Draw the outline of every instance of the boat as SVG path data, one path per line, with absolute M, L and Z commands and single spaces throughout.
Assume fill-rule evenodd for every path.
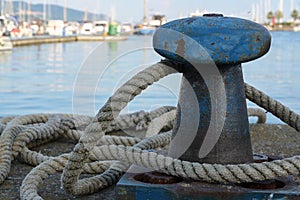
M 134 34 L 139 35 L 152 35 L 158 27 L 166 23 L 166 16 L 161 14 L 155 14 L 150 17 L 150 20 L 148 20 L 147 13 L 147 0 L 144 0 L 144 11 L 143 22 L 136 26 L 135 27 Z
M 63 35 L 67 36 L 71 36 L 78 35 L 79 33 L 79 28 L 80 24 L 77 22 L 67 22 L 65 25 L 65 26 L 63 30 Z
M 166 23 L 166 16 L 164 15 L 158 14 L 154 14 L 156 15 L 152 15 L 150 20 L 147 20 L 145 21 L 141 24 L 136 27 L 135 30 L 134 34 L 141 35 L 152 35 L 158 27 Z
M 10 39 L 10 37 L 6 36 L 0 36 L 0 51 L 9 51 L 13 49 L 13 47 L 12 43 Z
M 85 22 L 81 25 L 80 34 L 83 35 L 92 35 L 93 33 L 93 23 L 91 22 Z
M 94 21 L 93 24 L 93 33 L 97 35 L 107 35 L 107 34 L 109 30 L 109 22 L 105 20 L 102 20 L 98 21 Z
M 15 18 L 8 15 L 1 15 L 0 18 L 0 34 L 4 36 L 10 36 L 11 32 L 11 30 L 15 29 L 17 26 L 17 22 Z
M 47 34 L 51 36 L 61 36 L 63 35 L 64 25 L 65 27 L 64 22 L 63 20 L 49 20 L 47 24 L 46 30 L 46 34 Z
M 293 27 L 293 31 L 296 32 L 300 32 L 300 25 L 297 25 Z
M 123 23 L 122 25 L 121 23 L 121 28 L 120 33 L 122 34 L 131 35 L 133 32 L 134 27 L 133 24 L 129 23 Z
M 155 32 L 156 28 L 157 27 L 151 27 L 146 24 L 143 24 L 139 25 L 136 27 L 135 28 L 134 34 L 137 35 L 151 35 Z
M 7 51 L 12 50 L 13 46 L 9 36 L 10 36 L 11 32 L 10 34 L 11 31 L 14 27 L 14 23 L 11 23 L 7 16 L 0 16 L 0 51 Z
M 189 17 L 201 17 L 206 13 L 208 12 L 206 11 L 202 12 L 201 13 L 198 9 L 194 12 L 189 13 Z

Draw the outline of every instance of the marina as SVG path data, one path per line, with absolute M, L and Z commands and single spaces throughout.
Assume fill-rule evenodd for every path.
M 251 200 L 296 199 L 300 198 L 300 98 L 299 77 L 300 21 L 300 0 L 282 1 L 260 0 L 255 3 L 233 1 L 213 3 L 203 2 L 200 9 L 196 7 L 200 2 L 138 1 L 101 2 L 92 0 L 65 2 L 46 0 L 33 3 L 29 0 L 23 1 L 0 0 L 0 199 L 128 199 Z
M 1 0 L 0 7 L 1 7 L 0 22 L 0 35 L 4 35 L 1 39 L 1 50 L 10 49 L 15 46 L 59 42 L 82 41 L 112 41 L 125 40 L 126 36 L 134 34 L 141 35 L 152 35 L 158 27 L 166 23 L 168 19 L 165 14 L 149 14 L 148 4 L 147 0 L 143 0 L 143 13 L 142 20 L 137 23 L 115 21 L 115 11 L 112 9 L 109 16 L 105 16 L 94 13 L 76 11 L 79 15 L 83 15 L 81 20 L 74 21 L 75 18 L 68 18 L 68 12 L 74 12 L 74 10 L 67 8 L 66 2 L 63 7 L 56 7 L 56 5 L 46 4 L 46 1 L 42 4 L 34 4 L 23 2 L 16 2 Z M 284 13 L 283 0 L 279 1 L 277 12 L 271 11 L 271 4 L 269 0 L 265 0 L 265 3 L 255 4 L 252 5 L 252 12 L 251 20 L 263 25 L 271 31 L 299 31 L 300 22 L 299 18 L 299 14 L 293 1 L 290 2 L 291 18 L 283 22 L 283 15 L 278 17 L 278 13 Z M 187 16 L 192 17 L 202 16 L 209 11 L 196 9 L 196 12 L 190 12 Z M 52 9 L 57 9 L 61 10 L 63 19 L 59 19 L 52 14 Z M 4 40 L 8 41 L 10 38 L 12 42 L 12 47 L 9 42 L 5 42 L 6 46 L 4 48 Z M 186 16 L 177 16 L 181 18 Z M 21 10 L 20 13 L 16 11 Z
M 12 45 L 15 46 L 34 45 L 52 43 L 60 43 L 69 42 L 92 41 L 96 42 L 106 41 L 122 41 L 127 39 L 127 37 L 125 36 L 89 36 L 82 35 L 78 36 L 67 36 L 63 37 L 57 36 L 56 37 L 52 36 L 37 36 L 25 38 L 15 38 L 11 40 Z
M 94 115 L 112 93 L 126 80 L 130 78 L 134 72 L 141 70 L 141 66 L 149 66 L 162 58 L 152 51 L 152 36 L 130 36 L 126 41 L 85 42 L 51 43 L 47 44 L 23 46 L 16 47 L 13 51 L 1 53 L 0 80 L 1 116 L 20 115 L 35 113 L 68 113 Z M 245 81 L 259 88 L 297 112 L 300 111 L 299 103 L 298 71 L 295 67 L 300 61 L 294 48 L 300 48 L 299 32 L 273 32 L 272 50 L 263 58 L 246 64 L 243 69 Z M 298 134 L 270 114 L 267 115 L 267 125 L 259 125 L 251 124 L 251 135 L 255 152 L 263 151 L 270 154 L 277 154 L 284 153 L 287 157 L 299 152 L 297 144 Z M 179 85 L 180 75 L 174 75 L 166 78 L 151 87 L 129 105 L 125 113 L 143 110 L 148 111 L 163 105 L 175 106 L 178 98 Z M 8 195 L 12 198 L 18 198 L 21 182 L 32 167 L 28 165 L 20 164 L 17 160 L 12 162 L 11 177 L 18 177 L 7 180 L 0 187 L 1 194 Z M 55 198 L 60 199 L 75 198 L 60 188 L 60 174 L 56 174 L 47 179 L 47 184 L 40 185 L 39 194 L 45 198 Z M 70 151 L 73 146 L 70 141 L 59 140 L 44 146 L 36 151 L 47 152 L 54 155 L 63 151 Z M 86 195 L 76 199 L 97 199 L 101 197 L 105 199 L 118 199 L 116 187 L 110 187 L 92 195 Z M 86 74 L 86 79 L 80 79 L 80 73 Z M 78 80 L 81 87 L 76 91 Z M 255 107 L 255 104 L 247 103 L 251 107 Z M 52 150 L 53 145 L 58 147 Z M 294 38 L 293 43 L 289 38 Z M 114 59 L 113 63 L 107 62 Z
M 89 63 L 93 63 L 92 67 L 87 69 L 89 75 L 94 73 L 90 70 L 101 71 L 107 67 L 105 74 L 99 84 L 93 83 L 85 88 L 93 94 L 96 87 L 99 90 L 94 97 L 89 94 L 79 93 L 80 99 L 91 98 L 86 101 L 94 104 L 97 109 L 108 98 L 112 91 L 116 86 L 119 77 L 129 76 L 130 72 L 142 65 L 148 65 L 162 59 L 152 51 L 152 36 L 129 36 L 126 40 L 122 41 L 92 42 L 75 42 L 72 38 L 71 42 L 65 43 L 52 43 L 39 45 L 15 47 L 13 51 L 9 52 L 2 52 L 0 57 L 1 61 L 0 72 L 1 79 L 0 86 L 1 106 L 1 115 L 35 113 L 50 111 L 55 112 L 63 112 L 72 113 L 72 95 L 76 77 L 82 68 L 85 68 Z M 246 64 L 244 76 L 246 82 L 248 82 L 265 91 L 271 96 L 275 97 L 296 111 L 300 112 L 299 102 L 300 100 L 298 84 L 298 75 L 299 70 L 296 66 L 300 63 L 299 57 L 294 49 L 300 48 L 300 40 L 299 33 L 295 32 L 272 32 L 273 39 L 271 51 L 261 60 L 259 64 L 255 61 Z M 165 104 L 176 105 L 176 101 L 179 85 L 174 84 L 174 79 L 179 79 L 178 75 L 173 77 L 152 89 L 155 93 L 149 92 L 150 97 L 145 92 L 145 96 L 138 98 L 133 105 L 135 110 L 144 109 L 148 110 L 147 102 L 151 102 L 155 105 L 160 105 Z M 280 123 L 280 121 L 268 113 L 268 123 Z M 89 109 L 88 113 L 92 115 L 97 111 Z M 110 65 L 107 60 L 118 59 Z M 78 107 L 77 110 L 84 109 Z M 46 105 L 42 102 L 48 102 Z M 126 56 L 121 56 L 125 53 Z

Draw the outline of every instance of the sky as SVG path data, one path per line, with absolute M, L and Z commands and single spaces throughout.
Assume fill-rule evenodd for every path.
M 274 12 L 278 9 L 280 0 L 209 0 L 205 1 L 197 0 L 147 0 L 147 5 L 148 15 L 155 14 L 165 14 L 168 21 L 179 17 L 180 16 L 188 16 L 188 14 L 197 10 L 202 11 L 221 13 L 226 16 L 237 16 L 245 18 L 252 19 L 253 6 L 262 11 L 267 1 L 271 3 L 270 9 Z M 141 20 L 143 16 L 143 4 L 144 0 L 26 0 L 27 2 L 38 3 L 48 2 L 48 3 L 64 5 L 66 3 L 68 7 L 83 10 L 87 9 L 92 12 L 110 15 L 113 13 L 116 20 L 124 22 L 137 22 Z M 284 7 L 284 19 L 288 20 L 290 18 L 291 8 L 291 1 L 296 9 L 300 11 L 300 0 L 282 0 Z M 264 16 L 263 12 L 260 12 L 260 19 Z

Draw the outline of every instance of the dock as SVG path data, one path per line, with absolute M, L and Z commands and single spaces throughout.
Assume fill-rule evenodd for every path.
M 300 134 L 289 126 L 281 124 L 250 124 L 250 129 L 253 146 L 253 151 L 257 153 L 263 153 L 270 156 L 281 155 L 288 157 L 300 154 L 300 145 L 298 141 L 300 140 Z M 47 178 L 43 185 L 41 185 L 38 192 L 43 198 L 60 200 L 67 199 L 83 199 L 87 200 L 104 199 L 116 199 L 118 196 L 118 192 L 115 186 L 110 187 L 90 195 L 78 196 L 76 197 L 66 193 L 61 187 L 60 179 L 61 173 L 58 173 Z M 20 192 L 20 186 L 24 178 L 33 167 L 24 163 L 18 159 L 17 159 L 12 162 L 11 169 L 9 175 L 2 185 L 0 185 L 0 199 L 18 199 Z M 47 155 L 53 156 L 68 152 L 72 150 L 75 144 L 74 142 L 62 138 L 43 145 L 32 150 L 39 151 Z M 291 194 L 288 199 L 298 199 L 300 198 Z M 300 188 L 300 176 L 295 177 Z
M 93 35 L 78 35 L 74 36 L 35 36 L 31 37 L 13 38 L 11 39 L 13 46 L 19 46 L 34 45 L 52 43 L 74 42 L 87 41 L 122 41 L 127 40 L 127 36 L 111 36 Z

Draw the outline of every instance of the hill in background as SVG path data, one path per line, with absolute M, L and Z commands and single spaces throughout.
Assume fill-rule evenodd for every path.
M 6 2 L 4 11 L 9 12 L 10 15 L 13 9 L 13 15 L 16 16 L 19 21 L 30 21 L 36 19 L 43 19 L 44 13 L 44 7 L 46 8 L 46 12 L 45 12 L 47 21 L 48 20 L 63 20 L 64 18 L 64 7 L 59 5 L 49 4 L 48 3 L 45 7 L 43 4 L 35 4 L 33 3 L 29 5 L 27 2 L 21 1 L 15 1 L 11 2 Z M 85 19 L 95 21 L 95 20 L 99 20 L 108 19 L 106 15 L 98 13 L 84 12 L 84 11 L 68 8 L 67 9 L 67 21 L 82 21 Z

